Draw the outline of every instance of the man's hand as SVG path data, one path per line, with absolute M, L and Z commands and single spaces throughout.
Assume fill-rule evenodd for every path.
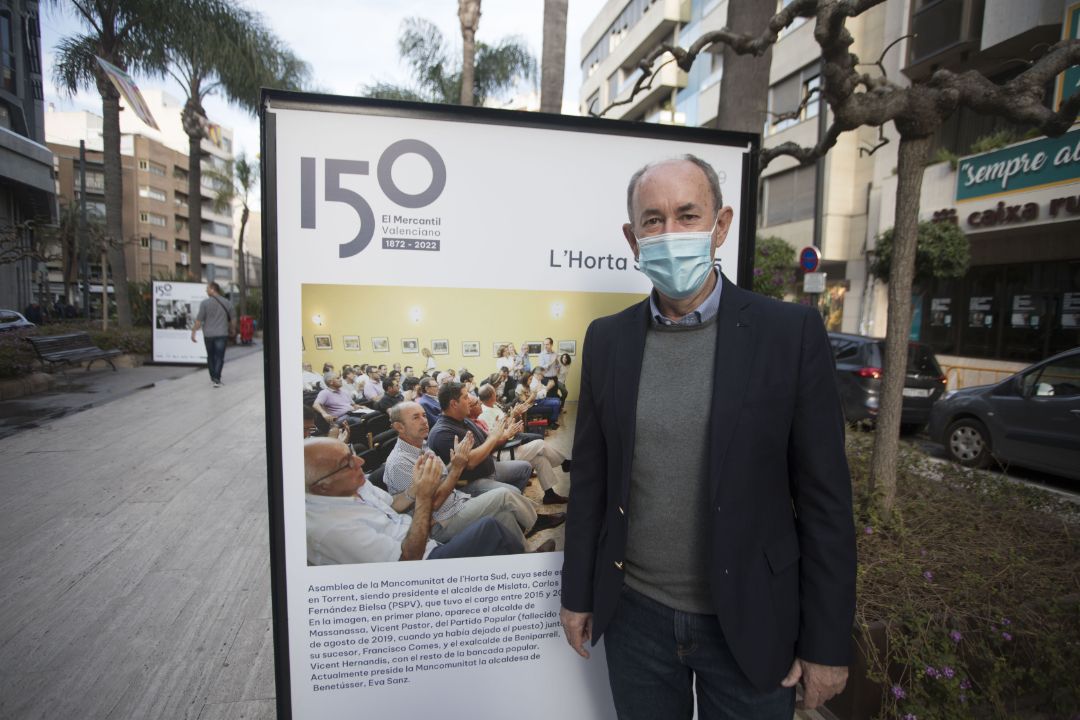
M 843 690 L 848 676 L 848 668 L 844 666 L 830 666 L 818 664 L 796 658 L 787 675 L 781 682 L 782 687 L 793 687 L 801 681 L 804 689 L 803 698 L 798 707 L 802 709 L 815 709 Z
M 430 450 L 420 456 L 414 468 L 412 490 L 418 506 L 423 505 L 430 505 L 433 496 L 440 482 L 442 471 L 442 464 Z
M 522 417 L 528 411 L 532 404 L 526 401 L 527 402 L 522 402 L 517 405 L 512 409 L 511 414 L 513 417 L 518 418 Z
M 505 416 L 495 421 L 490 430 L 489 437 L 500 438 L 504 432 L 507 424 L 507 417 Z
M 560 612 L 560 619 L 566 639 L 572 648 L 582 657 L 588 659 L 590 655 L 585 644 L 591 639 L 592 625 L 592 613 L 571 611 L 563 607 Z
M 450 454 L 450 472 L 457 471 L 459 475 L 467 466 L 470 452 L 474 445 L 475 440 L 471 431 L 468 431 L 462 440 L 455 437 L 453 447 Z
M 524 429 L 523 423 L 519 420 L 512 423 L 507 427 L 503 431 L 500 442 L 507 442 Z

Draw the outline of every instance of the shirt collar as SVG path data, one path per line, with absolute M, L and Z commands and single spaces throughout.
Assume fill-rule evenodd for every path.
M 717 281 L 711 293 L 692 311 L 677 321 L 667 318 L 659 309 L 657 302 L 657 292 L 655 288 L 650 294 L 650 316 L 654 325 L 673 326 L 692 326 L 708 322 L 714 318 L 718 312 L 723 283 L 723 278 L 720 273 L 718 265 L 714 265 L 712 271 L 715 275 Z

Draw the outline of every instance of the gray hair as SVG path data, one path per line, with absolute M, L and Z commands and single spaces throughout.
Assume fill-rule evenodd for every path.
M 478 389 L 478 396 L 480 400 L 485 402 L 495 397 L 496 391 L 492 385 L 485 383 Z
M 418 403 L 410 401 L 404 401 L 396 404 L 389 409 L 388 413 L 391 423 L 395 423 L 402 422 L 402 416 L 404 412 L 412 407 L 422 407 Z
M 713 210 L 714 214 L 718 212 L 723 205 L 722 193 L 718 176 L 716 172 L 708 162 L 692 154 L 686 154 L 669 159 L 650 163 L 642 167 L 633 174 L 629 182 L 627 190 L 627 212 L 632 225 L 634 221 L 633 210 L 633 201 L 637 186 L 640 180 L 647 171 L 661 164 L 674 161 L 686 161 L 694 164 L 703 172 L 709 185 L 714 205 Z

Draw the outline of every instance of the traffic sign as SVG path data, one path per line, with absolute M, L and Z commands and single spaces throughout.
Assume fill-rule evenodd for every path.
M 819 267 L 821 259 L 821 254 L 819 249 L 813 246 L 807 246 L 802 249 L 799 254 L 799 263 L 801 268 L 808 273 L 815 272 Z

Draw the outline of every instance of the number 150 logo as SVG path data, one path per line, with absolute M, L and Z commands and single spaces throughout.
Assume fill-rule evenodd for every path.
M 391 144 L 379 158 L 376 174 L 378 184 L 385 196 L 399 206 L 414 209 L 428 206 L 440 196 L 446 185 L 446 167 L 441 155 L 430 145 L 417 139 L 404 139 Z M 324 160 L 324 201 L 329 202 L 341 202 L 352 208 L 358 215 L 360 227 L 354 238 L 339 245 L 339 258 L 352 257 L 364 250 L 373 238 L 375 226 L 375 218 L 371 207 L 362 195 L 340 185 L 343 175 L 369 175 L 369 161 L 328 158 Z M 426 160 L 432 172 L 432 178 L 427 188 L 417 194 L 409 194 L 397 187 L 392 176 L 394 163 L 405 154 L 417 154 Z M 317 229 L 316 181 L 317 159 L 313 157 L 301 157 L 301 229 Z

